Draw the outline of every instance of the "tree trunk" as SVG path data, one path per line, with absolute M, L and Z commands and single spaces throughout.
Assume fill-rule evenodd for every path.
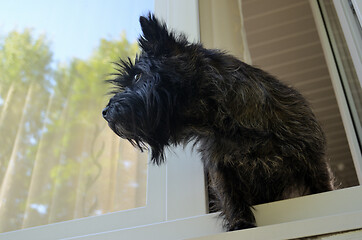
M 23 223 L 22 224 L 22 228 L 31 227 L 35 224 L 45 224 L 48 222 L 40 223 L 32 218 L 32 212 L 30 206 L 32 203 L 36 203 L 36 197 L 41 194 L 42 186 L 44 180 L 43 177 L 44 173 L 50 169 L 47 169 L 48 165 L 49 159 L 43 159 L 47 157 L 47 155 L 45 152 L 49 146 L 48 145 L 49 141 L 46 137 L 45 131 L 47 122 L 46 121 L 49 115 L 52 106 L 54 94 L 49 97 L 45 118 L 42 127 L 42 134 L 38 146 L 34 161 L 30 183 L 28 193 L 24 215 Z
M 4 100 L 4 105 L 1 111 L 0 118 L 0 126 L 2 126 L 4 119 L 5 118 L 8 107 L 13 95 L 15 89 L 15 85 L 13 82 L 10 86 L 9 90 L 8 90 L 6 98 Z
M 34 83 L 31 83 L 28 89 L 23 109 L 21 118 L 15 139 L 11 155 L 9 162 L 0 190 L 0 222 L 2 223 L 7 222 L 7 204 L 10 200 L 12 196 L 9 196 L 10 191 L 14 186 L 14 177 L 18 168 L 16 159 L 19 147 L 22 137 L 24 130 L 25 121 L 28 109 L 32 96 L 34 87 Z M 0 224 L 0 232 L 6 231 L 6 224 Z M 7 92 L 10 100 L 12 93 L 9 93 L 13 90 L 11 89 Z

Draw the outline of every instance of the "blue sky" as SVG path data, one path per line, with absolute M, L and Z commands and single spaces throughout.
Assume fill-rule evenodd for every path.
M 154 4 L 153 0 L 52 0 L 0 0 L 0 35 L 2 37 L 12 30 L 16 30 L 21 31 L 25 28 L 32 28 L 35 34 L 46 33 L 53 49 L 55 60 L 63 62 L 75 57 L 84 59 L 90 56 L 93 50 L 98 44 L 100 38 L 114 39 L 119 37 L 123 30 L 126 32 L 127 37 L 131 42 L 135 41 L 140 33 L 140 29 L 138 20 L 139 16 L 153 10 Z

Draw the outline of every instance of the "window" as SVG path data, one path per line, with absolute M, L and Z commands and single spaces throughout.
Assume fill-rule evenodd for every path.
M 359 185 L 354 163 L 348 142 L 331 79 L 315 23 L 313 14 L 308 1 L 291 2 L 287 1 L 277 1 L 262 2 L 244 0 L 240 2 L 231 0 L 227 6 L 216 1 L 206 1 L 200 0 L 200 7 L 201 41 L 203 41 L 206 47 L 225 49 L 247 62 L 263 69 L 277 77 L 283 82 L 297 89 L 306 97 L 324 130 L 327 138 L 327 156 L 340 188 L 349 187 Z M 356 86 L 352 88 L 356 99 L 353 103 L 361 104 L 361 88 Z M 354 74 L 350 79 L 359 84 L 353 66 L 348 68 L 350 74 Z M 360 127 L 360 119 L 356 118 L 357 131 Z M 361 106 L 350 108 L 360 111 Z M 331 1 L 321 1 L 328 3 L 333 7 Z M 239 3 L 242 10 L 242 15 L 240 14 Z M 335 12 L 334 18 L 338 17 Z
M 196 154 L 191 153 L 190 149 L 179 148 L 167 153 L 167 164 L 155 168 L 149 165 L 148 170 L 147 201 L 146 206 L 121 212 L 102 215 L 32 228 L 1 235 L 0 239 L 23 239 L 33 235 L 38 239 L 48 239 L 50 235 L 56 238 L 91 239 L 147 239 L 151 236 L 158 239 L 185 239 L 199 237 L 198 239 L 268 239 L 272 238 L 281 239 L 287 239 L 319 235 L 323 234 L 362 228 L 362 205 L 362 190 L 357 181 L 360 169 L 356 166 L 361 160 L 361 155 L 353 117 L 349 109 L 345 95 L 342 89 L 341 83 L 324 25 L 322 19 L 321 10 L 316 1 L 305 1 L 291 2 L 287 0 L 277 0 L 274 4 L 281 3 L 281 9 L 287 12 L 293 9 L 297 15 L 299 10 L 309 10 L 307 15 L 298 20 L 307 21 L 309 28 L 315 24 L 313 31 L 309 29 L 292 35 L 312 34 L 314 42 L 310 46 L 319 45 L 319 52 L 312 51 L 310 58 L 304 56 L 303 60 L 310 61 L 314 58 L 327 62 L 323 66 L 317 65 L 331 79 L 332 89 L 331 96 L 335 94 L 334 103 L 329 106 L 338 112 L 340 118 L 338 130 L 342 128 L 344 141 L 342 154 L 346 154 L 347 162 L 342 162 L 344 166 L 339 166 L 340 162 L 330 159 L 335 162 L 335 169 L 341 169 L 339 174 L 342 178 L 347 180 L 344 189 L 336 191 L 269 203 L 255 206 L 256 219 L 259 227 L 245 231 L 239 231 L 228 233 L 222 233 L 221 222 L 217 217 L 218 213 L 207 214 L 203 172 L 201 165 Z M 173 0 L 155 0 L 155 13 L 164 19 L 170 27 L 182 30 L 192 39 L 197 41 L 201 31 L 201 41 L 205 36 L 203 18 L 204 10 L 203 6 L 207 1 L 187 0 L 183 1 Z M 272 7 L 268 1 L 248 9 L 249 13 L 255 15 L 246 17 L 243 9 L 258 1 L 241 0 L 229 1 L 221 6 L 214 7 L 211 12 L 216 15 L 232 4 L 231 11 L 226 11 L 229 17 L 235 17 L 245 20 L 228 29 L 235 30 L 235 34 L 248 33 L 248 28 L 254 19 L 268 15 L 268 10 Z M 244 36 L 236 40 L 232 37 L 227 40 L 237 49 L 238 41 L 243 43 L 244 51 L 240 51 L 238 56 L 254 61 L 263 60 L 261 55 L 255 59 L 255 54 L 266 44 L 276 44 L 284 39 L 279 39 L 266 43 L 261 42 L 251 44 L 249 38 Z M 300 59 L 275 66 L 271 65 L 265 67 L 282 70 L 283 64 L 293 64 Z M 255 36 L 264 32 L 251 29 Z M 277 15 L 282 10 L 274 9 L 270 12 Z M 331 136 L 331 141 L 341 136 L 339 131 L 339 135 Z M 263 7 L 266 13 L 256 14 Z M 201 237 L 217 233 L 222 235 Z M 224 42 L 217 40 L 212 44 Z M 326 80 L 326 75 L 319 78 Z M 269 19 L 273 23 L 277 19 Z M 318 105 L 318 99 L 313 106 Z M 334 5 L 338 8 L 335 0 Z M 324 52 L 320 51 L 323 46 Z M 317 41 L 319 37 L 321 44 Z M 214 32 L 214 36 L 219 35 Z M 309 65 L 313 65 L 313 60 Z M 333 126 L 328 128 L 333 130 Z
M 203 170 L 197 155 L 191 153 L 191 148 L 184 149 L 181 147 L 167 153 L 167 163 L 160 167 L 148 165 L 147 179 L 146 206 L 122 211 L 104 214 L 51 224 L 44 225 L 0 234 L 0 239 L 27 239 L 31 238 L 42 239 L 49 239 L 49 237 L 56 239 L 83 236 L 100 236 L 100 239 L 104 239 L 102 234 L 116 234 L 116 239 L 119 239 L 119 231 L 127 235 L 126 239 L 134 239 L 128 235 L 131 234 L 142 235 L 144 239 L 150 236 L 150 232 L 138 231 L 138 227 L 144 226 L 147 228 L 150 224 L 169 223 L 179 225 L 180 223 L 174 219 L 186 218 L 193 216 L 201 215 L 206 213 L 204 188 Z M 197 1 L 181 1 L 177 2 L 155 1 L 155 10 L 156 14 L 171 23 L 171 27 L 178 27 L 185 31 L 195 41 L 199 40 L 198 33 Z M 189 230 L 186 235 L 191 237 L 197 232 L 206 233 L 215 233 L 221 231 L 220 226 L 213 224 L 210 225 L 203 223 L 204 227 L 202 229 L 198 224 L 201 220 L 197 218 L 192 221 L 181 221 Z M 137 18 L 131 21 L 138 27 L 138 16 L 148 11 L 141 12 L 135 11 L 134 14 Z M 161 232 L 172 236 L 176 236 L 177 230 L 167 231 L 163 229 Z M 189 175 L 186 179 L 181 182 L 180 173 Z M 180 21 L 187 11 L 189 17 L 186 21 Z M 137 6 L 143 6 L 147 9 L 149 5 L 137 2 Z M 178 234 L 185 236 L 182 228 L 178 228 Z M 178 11 L 171 15 L 167 14 L 172 10 L 178 9 Z M 205 231 L 205 227 L 208 228 L 213 225 L 213 232 L 209 230 Z M 117 14 L 111 17 L 112 21 L 116 18 Z M 120 53 L 111 53 L 119 56 Z M 122 8 L 113 7 L 118 10 Z M 107 66 L 110 63 L 106 61 Z M 213 219 L 208 221 L 212 223 Z
M 108 127 L 101 115 L 101 111 L 107 103 L 108 97 L 106 93 L 109 87 L 103 82 L 113 70 L 112 63 L 120 58 L 132 57 L 139 51 L 136 39 L 140 33 L 138 21 L 139 16 L 153 10 L 153 1 L 109 1 L 105 2 L 71 1 L 52 2 L 39 0 L 29 2 L 25 1 L 7 2 L 0 3 L 0 124 L 1 139 L 0 152 L 0 233 L 31 227 L 146 206 L 147 168 L 147 153 L 140 153 L 125 141 L 121 141 Z

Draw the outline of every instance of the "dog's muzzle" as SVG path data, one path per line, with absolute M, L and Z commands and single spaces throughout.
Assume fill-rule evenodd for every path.
M 109 121 L 108 117 L 107 119 L 108 115 L 107 117 L 108 114 L 109 106 L 107 106 L 103 109 L 102 114 L 102 115 L 105 120 Z
M 109 127 L 119 136 L 120 136 L 120 134 L 117 130 L 114 120 L 112 117 L 112 109 L 111 109 L 109 104 L 103 109 L 102 114 L 103 118 L 107 121 Z

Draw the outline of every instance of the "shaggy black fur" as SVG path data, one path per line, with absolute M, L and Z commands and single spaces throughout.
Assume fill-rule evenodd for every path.
M 295 90 L 285 85 L 264 71 L 244 63 L 232 56 L 218 50 L 206 49 L 200 44 L 190 44 L 184 36 L 168 31 L 165 24 L 160 22 L 151 14 L 146 17 L 139 17 L 143 33 L 138 40 L 142 51 L 133 64 L 130 59 L 118 63 L 118 72 L 110 82 L 116 86 L 109 103 L 103 111 L 103 115 L 114 132 L 142 149 L 148 144 L 152 151 L 152 161 L 160 165 L 164 160 L 164 150 L 167 146 L 187 143 L 192 140 L 196 140 L 205 169 L 208 173 L 211 187 L 216 200 L 215 205 L 224 217 L 225 229 L 232 230 L 254 227 L 255 223 L 252 206 L 258 204 L 303 195 L 333 190 L 332 176 L 325 158 L 325 138 L 320 126 L 305 99 Z

